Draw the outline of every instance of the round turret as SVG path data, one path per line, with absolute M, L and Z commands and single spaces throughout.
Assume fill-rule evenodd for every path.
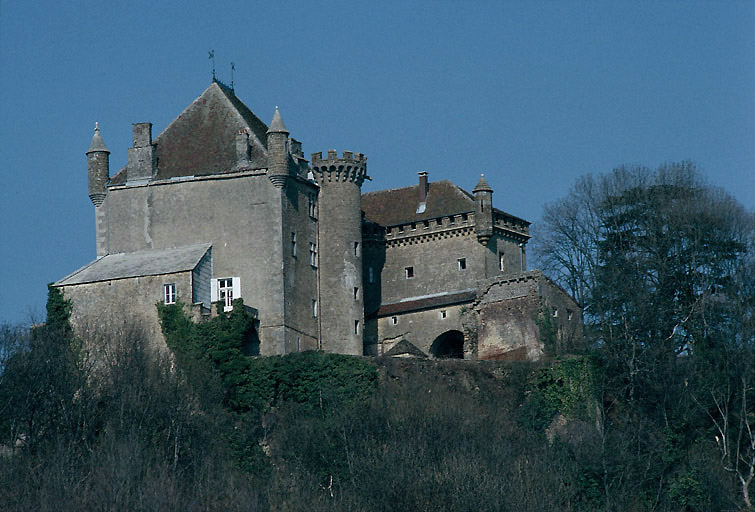
M 475 230 L 478 240 L 482 245 L 486 245 L 493 234 L 494 220 L 492 200 L 493 190 L 484 177 L 482 173 L 480 179 L 473 190 L 475 201 Z
M 97 122 L 89 149 L 86 153 L 88 161 L 88 185 L 89 197 L 95 206 L 100 206 L 105 198 L 106 190 L 106 186 L 109 179 L 109 152 L 100 134 Z
M 289 161 L 287 144 L 289 133 L 286 128 L 281 117 L 277 105 L 274 116 L 270 124 L 267 134 L 268 164 L 268 177 L 276 188 L 283 188 L 289 175 Z
M 320 297 L 321 344 L 324 351 L 359 355 L 363 354 L 364 309 L 362 273 L 361 185 L 366 177 L 366 157 L 359 153 L 343 152 L 343 156 L 339 158 L 336 151 L 328 151 L 327 159 L 322 159 L 322 153 L 312 153 L 312 173 L 316 182 L 320 187 L 318 202 Z

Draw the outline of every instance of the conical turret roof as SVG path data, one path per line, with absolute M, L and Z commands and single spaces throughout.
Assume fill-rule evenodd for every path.
M 101 136 L 99 128 L 98 123 L 96 123 L 94 133 L 87 153 L 98 152 L 105 152 L 110 153 L 103 140 Z
M 493 190 L 484 177 L 484 174 L 481 174 L 481 177 L 478 183 L 473 190 L 473 193 L 482 192 L 493 192 Z
M 269 126 L 268 133 L 275 132 L 282 132 L 289 133 L 285 126 L 285 125 L 279 113 L 278 106 L 276 106 L 274 116 Z

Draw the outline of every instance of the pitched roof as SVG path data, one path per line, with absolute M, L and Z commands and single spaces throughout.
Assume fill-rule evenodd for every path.
M 170 248 L 149 250 L 127 253 L 109 254 L 88 264 L 53 285 L 57 286 L 63 286 L 136 277 L 167 274 L 193 270 L 211 247 L 210 243 Z
M 389 226 L 439 217 L 447 215 L 473 211 L 475 207 L 473 196 L 469 193 L 447 180 L 429 183 L 429 190 L 427 196 L 426 207 L 423 213 L 416 213 L 419 205 L 419 184 L 409 187 L 370 192 L 362 195 L 362 209 L 365 213 L 366 218 L 383 226 Z
M 477 295 L 476 289 L 469 289 L 457 292 L 446 292 L 419 297 L 415 297 L 404 299 L 398 302 L 386 304 L 382 304 L 374 316 L 381 317 L 401 313 L 452 305 L 473 301 Z
M 427 355 L 413 344 L 405 339 L 401 339 L 387 352 L 385 354 L 386 356 L 399 357 L 410 357 L 427 358 Z
M 248 109 L 235 95 L 232 90 L 216 82 L 214 82 L 152 141 L 157 145 L 158 170 L 156 180 L 182 176 L 194 176 L 223 173 L 231 171 L 237 163 L 235 136 L 240 130 L 247 130 L 250 135 L 252 167 L 265 167 L 267 154 L 266 145 L 267 126 Z M 126 180 L 125 167 L 111 179 L 111 184 L 123 184 Z

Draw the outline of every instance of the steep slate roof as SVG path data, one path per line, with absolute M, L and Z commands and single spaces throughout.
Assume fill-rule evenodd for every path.
M 157 145 L 158 170 L 156 180 L 182 176 L 194 176 L 223 173 L 231 171 L 237 162 L 235 137 L 239 130 L 247 130 L 250 136 L 252 167 L 266 167 L 266 138 L 267 126 L 248 109 L 235 95 L 230 89 L 217 82 L 214 82 L 152 141 Z M 126 182 L 125 167 L 111 179 L 111 184 L 121 184 Z
M 365 213 L 366 218 L 383 226 L 388 226 L 412 222 L 465 212 L 474 211 L 475 207 L 473 196 L 448 180 L 443 180 L 429 183 L 429 190 L 427 195 L 426 210 L 422 213 L 416 213 L 419 203 L 419 184 L 409 187 L 370 192 L 362 195 L 362 209 Z
M 123 253 L 109 254 L 90 263 L 54 284 L 56 286 L 63 286 L 136 277 L 166 274 L 193 270 L 211 247 L 211 244 L 198 244 L 194 245 L 165 249 L 147 250 L 129 253 Z

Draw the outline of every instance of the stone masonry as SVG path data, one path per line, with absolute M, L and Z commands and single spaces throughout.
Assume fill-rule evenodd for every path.
M 361 185 L 367 177 L 366 156 L 352 151 L 313 153 L 311 162 L 305 159 L 300 142 L 291 137 L 277 108 L 268 127 L 237 98 L 233 89 L 215 81 L 153 140 L 151 123 L 135 123 L 126 166 L 110 176 L 109 151 L 97 126 L 88 151 L 89 195 L 96 213 L 96 259 L 56 284 L 72 302 L 74 328 L 103 327 L 109 317 L 120 315 L 142 323 L 156 340 L 161 340 L 155 304 L 176 301 L 191 309 L 198 322 L 209 314 L 211 301 L 226 309 L 239 297 L 259 315 L 253 338 L 259 340 L 258 354 L 266 355 L 313 349 L 357 355 L 395 354 L 490 359 L 538 359 L 544 352 L 537 320 L 549 314 L 562 344 L 577 344 L 581 338 L 580 310 L 572 298 L 538 271 L 526 270 L 526 245 L 529 239 L 529 222 L 493 207 L 493 190 L 482 175 L 471 193 L 448 181 L 430 182 L 428 172 L 420 172 L 417 185 L 362 194 Z

